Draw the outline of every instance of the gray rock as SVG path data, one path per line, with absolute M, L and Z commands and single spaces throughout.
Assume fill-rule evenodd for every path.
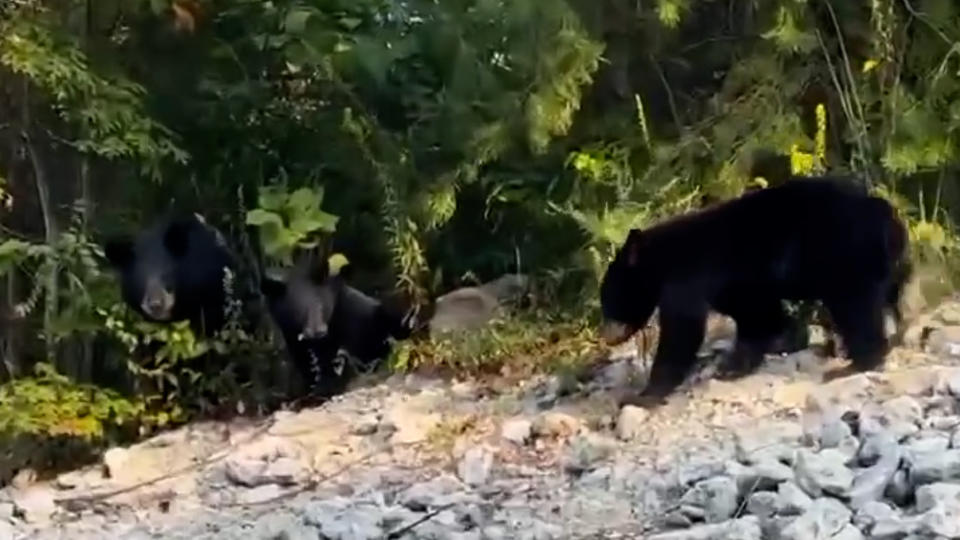
M 923 513 L 916 517 L 916 528 L 920 533 L 950 538 L 960 538 L 960 485 L 952 484 L 936 483 L 922 486 L 916 491 L 916 510 Z
M 501 303 L 506 302 L 526 290 L 530 280 L 527 276 L 519 274 L 506 274 L 498 279 L 476 287 L 464 287 L 445 294 L 436 299 L 434 313 L 429 323 L 431 335 L 447 332 L 480 328 L 494 317 L 501 307 Z
M 306 540 L 317 540 L 317 530 L 304 524 L 303 519 L 287 512 L 270 512 L 258 519 L 253 527 L 252 538 L 261 539 Z M 263 486 L 267 488 L 276 486 Z
M 759 427 L 751 426 L 737 430 L 734 434 L 738 460 L 747 464 L 751 464 L 766 460 L 780 461 L 792 459 L 795 448 L 799 446 L 804 435 L 802 428 L 797 422 L 787 421 L 783 421 Z
M 261 484 L 260 480 L 266 467 L 266 461 L 247 458 L 236 458 L 227 460 L 224 466 L 224 470 L 226 478 L 235 484 L 250 487 L 254 487 Z
M 631 339 L 623 344 L 632 347 L 627 359 L 616 360 L 604 366 L 597 372 L 593 382 L 594 386 L 601 389 L 621 388 L 625 387 L 629 384 L 631 376 L 634 371 L 631 361 L 636 355 L 636 346 Z M 615 352 L 611 350 L 611 359 L 613 359 Z
M 879 451 L 881 455 L 874 465 L 866 469 L 861 470 L 856 473 L 852 486 L 849 492 L 850 506 L 854 509 L 858 509 L 868 502 L 880 500 L 901 464 L 901 451 L 899 446 L 894 444 L 885 446 L 881 445 Z
M 896 505 L 901 506 L 906 506 L 910 501 L 913 496 L 913 486 L 910 481 L 909 474 L 906 469 L 900 469 L 894 474 L 885 491 L 885 496 Z
M 708 523 L 718 523 L 729 519 L 736 511 L 738 507 L 738 492 L 736 484 L 732 478 L 724 476 L 699 481 L 693 488 L 683 495 L 680 502 L 682 511 L 687 515 L 695 519 L 701 518 Z
M 663 519 L 663 524 L 669 528 L 683 528 L 685 529 L 693 526 L 693 521 L 685 514 L 681 511 L 671 511 L 666 514 Z
M 340 498 L 314 502 L 307 505 L 303 512 L 305 522 L 317 528 L 322 535 L 331 539 L 344 540 L 372 540 L 382 538 L 386 532 L 381 527 L 382 514 L 377 508 L 367 505 L 361 506 L 352 506 L 350 501 Z
M 300 461 L 287 457 L 281 457 L 269 463 L 265 469 L 261 479 L 262 483 L 271 483 L 286 486 L 294 485 L 305 481 L 309 476 L 309 472 Z
M 882 518 L 875 523 L 870 530 L 870 534 L 869 538 L 879 540 L 897 540 L 909 538 L 920 530 L 920 524 L 918 519 L 914 517 L 903 517 L 894 515 L 890 517 Z
M 758 518 L 754 516 L 748 516 L 728 521 L 723 523 L 702 525 L 683 530 L 667 532 L 648 536 L 648 540 L 762 540 L 762 532 Z
M 952 432 L 950 440 L 950 448 L 955 449 L 960 449 L 960 428 L 957 428 Z
M 850 524 L 851 512 L 839 501 L 829 498 L 819 498 L 814 501 L 810 508 L 781 531 L 781 540 L 816 540 L 832 538 L 839 534 Z
M 899 446 L 896 440 L 889 431 L 881 431 L 865 437 L 861 446 L 857 454 L 857 460 L 860 465 L 865 467 L 869 467 L 875 464 L 884 456 L 897 453 Z
M 458 471 L 460 477 L 464 483 L 475 487 L 485 484 L 489 478 L 493 463 L 493 454 L 483 447 L 476 446 L 466 451 L 459 464 Z
M 948 326 L 937 328 L 930 332 L 924 348 L 926 352 L 940 357 L 953 358 L 960 357 L 960 326 Z
M 11 501 L 6 501 L 0 500 L 0 522 L 4 521 L 8 521 L 13 519 L 15 512 L 15 504 Z
M 625 440 L 631 440 L 644 433 L 648 432 L 649 428 L 645 423 L 649 416 L 649 412 L 643 408 L 630 405 L 625 405 L 620 411 L 617 422 L 617 434 L 620 439 Z
M 881 406 L 870 405 L 864 408 L 860 415 L 860 436 L 869 436 L 885 430 L 890 431 L 891 435 L 898 441 L 919 431 L 919 427 L 922 420 L 922 407 L 912 396 L 901 396 L 884 402 Z
M 947 391 L 950 394 L 955 397 L 960 397 L 960 370 L 954 370 L 948 374 L 944 385 Z
M 916 490 L 916 510 L 924 513 L 919 517 L 920 529 L 924 533 L 943 536 L 949 538 L 960 538 L 960 485 L 954 484 L 937 483 L 922 486 Z
M 740 495 L 744 497 L 755 491 L 774 490 L 780 483 L 794 480 L 794 470 L 779 462 L 768 459 L 764 460 L 752 466 L 745 466 L 735 462 L 727 463 L 725 474 L 734 478 Z
M 904 444 L 904 459 L 910 464 L 923 460 L 925 456 L 941 453 L 949 449 L 950 443 L 950 439 L 946 434 L 935 432 L 921 438 L 912 440 Z
M 517 532 L 515 537 L 519 540 L 551 540 L 563 538 L 563 528 L 554 524 L 534 519 L 529 525 Z
M 912 484 L 916 486 L 960 478 L 960 449 L 951 449 L 943 452 L 924 455 L 919 457 L 915 455 L 915 461 L 911 464 L 909 478 Z
M 778 487 L 778 497 L 777 512 L 783 515 L 798 515 L 808 510 L 813 503 L 813 499 L 808 496 L 802 489 L 793 482 L 783 482 Z
M 797 459 L 794 468 L 797 484 L 806 492 L 813 497 L 819 497 L 823 492 L 838 496 L 846 496 L 853 484 L 854 475 L 845 465 L 846 457 L 840 452 L 835 449 L 827 449 L 815 454 L 807 449 L 802 449 L 797 452 Z
M 534 434 L 541 437 L 549 437 L 558 438 L 569 437 L 579 432 L 581 428 L 581 421 L 575 417 L 565 413 L 555 411 L 551 411 L 538 415 L 532 423 L 532 429 Z
M 507 440 L 518 445 L 523 445 L 527 443 L 532 436 L 532 421 L 522 418 L 515 418 L 504 422 L 501 427 L 501 436 Z
M 837 533 L 829 538 L 832 540 L 862 540 L 864 537 L 861 531 L 853 525 L 848 523 Z
M 924 420 L 924 424 L 927 428 L 938 431 L 952 431 L 960 427 L 960 416 L 956 415 L 945 415 L 941 416 L 929 416 Z
M 852 521 L 864 534 L 869 534 L 876 523 L 886 520 L 890 520 L 898 517 L 897 512 L 889 505 L 883 502 L 877 501 L 869 501 L 861 506 L 856 512 Z
M 116 478 L 120 476 L 120 470 L 129 460 L 129 450 L 119 447 L 115 447 L 107 450 L 103 455 L 102 460 L 105 473 L 107 477 Z
M 849 425 L 843 421 L 840 410 L 835 407 L 827 407 L 814 414 L 804 415 L 804 422 L 806 435 L 810 442 L 817 445 L 821 448 L 836 448 L 848 437 L 853 436 Z
M 755 515 L 761 518 L 765 518 L 772 517 L 776 512 L 778 507 L 779 499 L 776 493 L 768 491 L 762 491 L 751 494 L 748 498 L 746 508 L 748 513 Z
M 481 537 L 487 540 L 507 540 L 509 537 L 507 529 L 504 525 L 495 524 L 484 527 L 481 531 Z
M 0 538 L 5 539 L 14 539 L 16 531 L 13 525 L 6 521 L 0 519 Z
M 241 504 L 261 504 L 267 501 L 275 498 L 279 496 L 283 493 L 282 489 L 276 484 L 266 484 L 247 490 L 242 490 L 237 497 L 237 502 Z
M 377 432 L 379 425 L 379 420 L 376 414 L 368 414 L 360 417 L 354 424 L 351 429 L 351 433 L 358 436 L 366 436 L 371 435 Z
M 29 486 L 22 490 L 14 490 L 12 494 L 15 513 L 28 523 L 35 524 L 44 524 L 48 522 L 57 509 L 54 491 L 50 488 L 39 486 Z
M 601 461 L 610 456 L 615 447 L 615 443 L 607 438 L 593 433 L 583 433 L 571 439 L 564 453 L 563 460 L 563 469 L 569 473 L 579 474 L 593 469 Z
M 462 489 L 462 484 L 454 477 L 450 475 L 442 475 L 428 481 L 415 484 L 399 494 L 397 498 L 398 503 L 414 511 L 424 511 L 443 504 L 441 501 L 447 496 Z
M 678 484 L 685 486 L 690 486 L 702 480 L 715 476 L 719 476 L 728 472 L 728 465 L 723 462 L 717 461 L 705 461 L 696 463 L 684 465 L 678 473 Z M 732 465 L 743 469 L 747 468 L 733 461 Z

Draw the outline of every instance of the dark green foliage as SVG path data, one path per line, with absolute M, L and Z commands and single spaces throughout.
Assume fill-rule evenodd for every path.
M 370 294 L 398 292 L 421 302 L 458 286 L 513 271 L 535 274 L 539 307 L 586 319 L 596 315 L 598 277 L 628 230 L 761 186 L 755 175 L 776 186 L 787 166 L 832 174 L 855 172 L 896 205 L 908 222 L 915 258 L 937 276 L 925 290 L 950 290 L 960 250 L 952 224 L 959 209 L 957 131 L 960 126 L 960 6 L 950 0 L 854 0 L 843 2 L 664 0 L 649 2 L 566 0 L 410 0 L 158 0 L 62 2 L 20 0 L 0 3 L 0 378 L 30 377 L 34 363 L 47 360 L 72 379 L 115 389 L 129 398 L 165 395 L 171 400 L 150 403 L 143 414 L 209 411 L 208 396 L 248 411 L 284 395 L 277 343 L 262 324 L 255 335 L 238 332 L 203 344 L 177 328 L 145 326 L 124 309 L 96 245 L 107 235 L 130 233 L 167 211 L 199 212 L 228 238 L 245 270 L 236 276 L 238 287 L 258 282 L 260 262 L 285 260 L 293 249 L 322 241 L 353 263 L 356 287 Z M 301 193 L 302 203 L 263 205 L 262 193 Z M 210 349 L 230 352 L 227 367 L 197 361 Z M 259 389 L 238 383 L 256 369 L 264 368 Z M 442 363 L 457 365 L 449 348 Z

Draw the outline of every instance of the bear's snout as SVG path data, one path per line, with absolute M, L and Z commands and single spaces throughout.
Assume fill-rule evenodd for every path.
M 603 323 L 600 330 L 600 335 L 601 339 L 611 346 L 615 346 L 624 342 L 632 336 L 637 330 L 628 324 L 608 320 Z

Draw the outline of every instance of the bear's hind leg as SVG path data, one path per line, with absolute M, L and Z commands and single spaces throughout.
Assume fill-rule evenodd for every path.
M 882 369 L 888 350 L 888 341 L 885 334 L 884 311 L 886 304 L 886 291 L 880 287 L 867 287 L 858 292 L 827 302 L 828 309 L 852 361 L 852 367 L 858 372 Z
M 736 324 L 737 335 L 734 349 L 727 361 L 720 367 L 718 378 L 729 380 L 745 376 L 755 371 L 762 364 L 764 356 L 771 346 L 789 327 L 789 320 L 779 299 L 774 296 L 764 297 L 754 297 L 750 303 L 742 306 L 730 313 Z

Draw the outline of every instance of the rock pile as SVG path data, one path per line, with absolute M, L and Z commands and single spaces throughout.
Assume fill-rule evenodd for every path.
M 692 474 L 676 510 L 664 520 L 676 529 L 650 536 L 652 540 L 774 539 L 789 540 L 845 539 L 925 539 L 960 538 L 960 374 L 954 374 L 922 396 L 901 396 L 879 403 L 867 403 L 858 410 L 842 403 L 820 403 L 812 397 L 801 422 L 783 422 L 775 432 L 737 434 L 737 459 L 719 463 L 708 477 Z

